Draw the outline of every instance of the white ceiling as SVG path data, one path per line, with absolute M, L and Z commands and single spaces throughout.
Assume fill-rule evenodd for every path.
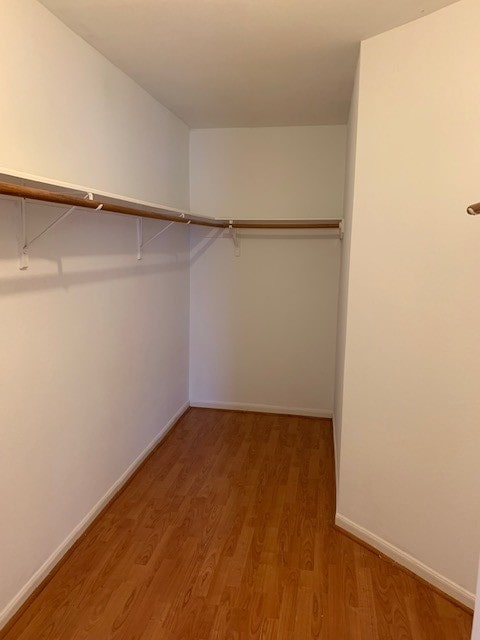
M 67 25 L 192 127 L 222 127 L 331 124 L 346 123 L 359 41 L 415 19 L 450 4 L 456 0 L 39 0 Z

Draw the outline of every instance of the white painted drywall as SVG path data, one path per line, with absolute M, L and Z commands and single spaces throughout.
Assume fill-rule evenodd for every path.
M 200 229 L 191 229 L 191 271 L 190 396 L 192 403 L 330 415 L 332 411 L 340 240 L 319 237 L 325 234 L 310 231 L 305 233 L 277 232 L 249 232 L 240 232 L 241 256 L 236 258 L 229 233 L 218 234 Z M 191 204 L 194 211 L 208 211 L 216 216 L 249 217 L 341 217 L 342 208 L 346 126 L 256 129 L 195 130 L 191 132 Z
M 218 129 L 192 129 L 190 136 L 190 190 L 192 211 L 207 212 L 212 216 L 239 218 L 342 217 L 346 126 L 332 126 L 278 127 Z
M 358 64 L 354 82 L 347 131 L 347 140 L 344 195 L 344 234 L 342 246 L 339 286 L 337 324 L 337 339 L 334 392 L 334 417 L 333 422 L 334 434 L 336 479 L 338 492 L 340 462 L 344 373 L 347 311 L 348 303 L 348 282 L 353 218 L 352 220 L 354 197 L 357 128 L 358 112 Z
M 3 0 L 0 4 L 0 58 L 3 64 L 0 79 L 0 121 L 2 125 L 2 139 L 0 147 L 0 170 L 9 169 L 130 197 L 157 202 L 188 209 L 188 155 L 189 133 L 188 127 L 69 29 L 35 0 Z
M 38 580 L 65 549 L 121 477 L 158 436 L 188 400 L 188 232 L 183 226 L 173 227 L 146 250 L 143 261 L 136 263 L 136 219 L 95 213 L 76 212 L 32 247 L 29 271 L 19 272 L 17 260 L 17 226 L 20 201 L 0 199 L 0 533 L 0 627 L 7 620 Z M 164 110 L 35 2 L 14 0 L 0 3 L 0 47 L 2 63 L 0 106 L 2 124 L 1 165 L 127 194 L 183 205 L 188 204 L 188 129 Z M 30 238 L 64 209 L 47 205 L 28 204 L 28 232 Z M 161 227 L 161 223 L 145 221 L 146 237 Z
M 480 566 L 479 566 L 476 595 L 477 595 L 475 611 L 472 634 L 472 640 L 480 640 L 480 600 L 478 597 L 480 594 Z
M 480 21 L 480 4 L 475 0 L 463 0 L 428 17 L 362 43 L 360 64 L 358 124 L 348 298 L 338 514 L 418 561 L 445 580 L 445 587 L 462 599 L 473 603 L 480 538 L 480 493 L 478 489 L 478 453 L 480 449 L 480 329 L 479 263 L 480 247 L 480 219 L 465 215 L 466 204 L 480 200 L 480 129 L 478 125 L 480 85 L 474 81 L 478 73 L 477 25 Z

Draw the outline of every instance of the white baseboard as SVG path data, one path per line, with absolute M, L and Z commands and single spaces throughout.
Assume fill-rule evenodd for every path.
M 189 407 L 190 403 L 186 402 L 165 425 L 154 439 L 133 462 L 69 535 L 33 575 L 19 592 L 9 603 L 0 614 L 0 631 L 47 576 L 75 542 L 84 532 L 102 510 L 127 481 L 150 453 L 167 434 L 176 422 Z
M 335 524 L 358 538 L 373 547 L 399 564 L 408 569 L 434 586 L 471 609 L 475 607 L 475 595 L 437 572 L 414 557 L 362 527 L 356 524 L 341 514 L 337 513 L 335 519 Z
M 339 450 L 337 449 L 338 445 L 336 435 L 336 420 L 334 412 L 332 415 L 333 446 L 334 444 L 334 458 L 335 476 L 336 496 L 340 495 L 339 494 Z
M 219 409 L 228 410 L 253 411 L 257 412 L 268 413 L 314 417 L 331 419 L 333 415 L 332 411 L 304 408 L 258 404 L 243 403 L 213 402 L 197 401 L 190 400 L 190 407 Z

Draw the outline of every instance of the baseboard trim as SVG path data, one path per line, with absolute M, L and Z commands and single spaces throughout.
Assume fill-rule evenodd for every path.
M 336 430 L 336 421 L 335 412 L 332 415 L 332 431 L 333 435 L 334 457 L 335 479 L 335 487 L 336 491 L 335 498 L 336 500 L 339 493 L 339 452 L 337 448 L 338 444 L 337 445 Z
M 364 528 L 337 512 L 335 519 L 335 525 L 338 530 L 347 535 L 370 550 L 395 563 L 401 568 L 435 590 L 461 608 L 472 614 L 475 604 L 475 595 L 437 572 L 414 557 Z
M 208 402 L 195 400 L 190 400 L 190 406 L 197 408 L 207 408 L 238 411 L 246 411 L 277 414 L 301 416 L 311 417 L 332 419 L 333 413 L 332 411 L 303 408 L 271 405 L 244 403 L 212 402 Z
M 179 421 L 189 409 L 191 403 L 185 402 L 154 439 L 130 465 L 126 470 L 75 528 L 69 535 L 34 574 L 20 591 L 10 602 L 0 614 L 0 639 L 12 627 L 16 620 L 29 605 L 34 598 L 48 583 L 74 549 L 80 538 L 94 522 L 97 518 L 121 492 L 171 430 Z

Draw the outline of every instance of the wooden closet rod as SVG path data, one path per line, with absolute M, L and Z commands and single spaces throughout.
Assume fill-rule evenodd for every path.
M 467 207 L 467 213 L 470 215 L 479 215 L 480 213 L 480 203 L 475 203 L 477 204 L 473 204 Z
M 138 217 L 155 219 L 172 222 L 218 228 L 257 229 L 340 229 L 340 220 L 311 221 L 305 220 L 300 221 L 290 220 L 241 220 L 243 221 L 213 219 L 186 213 L 163 212 L 151 211 L 94 199 L 86 199 L 79 197 L 41 189 L 8 183 L 0 182 L 0 195 L 13 196 L 33 200 L 91 209 L 95 210 L 100 209 L 107 212 Z

